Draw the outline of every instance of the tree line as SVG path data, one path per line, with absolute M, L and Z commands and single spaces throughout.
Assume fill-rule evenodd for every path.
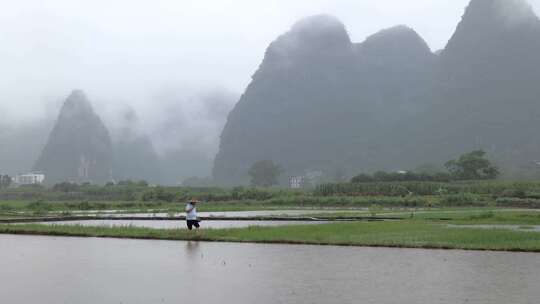
M 351 183 L 389 182 L 419 181 L 432 182 L 446 182 L 464 180 L 489 180 L 496 179 L 500 174 L 500 170 L 486 158 L 486 152 L 482 150 L 478 150 L 462 155 L 457 159 L 449 161 L 444 165 L 448 172 L 427 173 L 405 172 L 389 172 L 379 171 L 372 174 L 359 174 L 351 179 Z

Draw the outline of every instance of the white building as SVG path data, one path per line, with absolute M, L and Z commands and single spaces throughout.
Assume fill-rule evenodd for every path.
M 14 177 L 13 182 L 18 185 L 26 185 L 41 184 L 43 183 L 45 179 L 45 175 L 43 173 L 39 172 L 35 172 L 31 173 L 18 175 Z
M 303 176 L 293 176 L 289 178 L 289 185 L 291 189 L 300 189 L 304 187 L 305 177 Z

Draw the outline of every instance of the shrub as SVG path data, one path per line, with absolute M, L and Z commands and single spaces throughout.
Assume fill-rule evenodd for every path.
M 79 210 L 91 210 L 93 209 L 89 202 L 87 201 L 83 201 L 81 202 L 77 205 Z
M 70 192 L 74 192 L 79 190 L 80 188 L 80 186 L 74 183 L 64 182 L 63 183 L 59 183 L 54 185 L 52 189 L 54 190 L 52 191 L 62 192 L 66 192 L 64 193 Z
M 479 201 L 478 197 L 472 194 L 468 193 L 460 193 L 458 194 L 446 195 L 442 197 L 441 202 L 442 205 L 447 206 L 473 206 L 484 205 L 483 203 L 479 202 Z
M 172 192 L 163 188 L 164 187 L 157 187 L 150 190 L 145 191 L 141 196 L 141 200 L 146 202 L 147 201 L 158 201 L 173 202 L 175 199 L 176 195 Z
M 28 204 L 28 209 L 35 210 L 50 210 L 51 208 L 50 204 L 44 202 L 40 200 L 36 201 L 35 201 Z
M 13 211 L 16 209 L 13 207 L 8 205 L 2 204 L 0 204 L 0 211 L 7 212 Z
M 361 174 L 352 178 L 351 181 L 353 183 L 364 183 L 373 182 L 375 181 L 373 177 L 367 174 Z
M 380 205 L 376 204 L 372 204 L 368 209 L 372 217 L 375 217 L 378 213 L 382 211 L 383 209 Z
M 409 181 L 424 182 L 448 182 L 452 180 L 452 176 L 448 173 L 442 172 L 431 174 L 424 173 L 406 172 L 389 172 L 379 171 L 371 175 L 365 174 L 361 174 L 356 176 L 351 179 L 351 183 L 363 183 L 386 182 L 405 182 Z
M 511 197 L 520 198 L 524 198 L 527 196 L 525 190 L 523 189 L 505 189 L 500 195 L 504 197 Z
M 469 219 L 474 220 L 490 219 L 495 217 L 495 213 L 492 211 L 487 211 L 489 212 L 484 212 L 480 214 L 476 215 L 472 215 L 468 217 Z

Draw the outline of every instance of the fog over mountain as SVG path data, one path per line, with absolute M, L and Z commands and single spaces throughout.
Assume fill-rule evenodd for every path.
M 50 184 L 67 181 L 81 183 L 85 182 L 102 183 L 112 180 L 113 158 L 113 150 L 109 132 L 98 115 L 94 111 L 92 105 L 83 92 L 79 90 L 74 90 L 64 103 L 54 127 L 48 138 L 47 142 L 35 164 L 32 170 L 45 172 L 46 176 L 46 182 Z
M 184 90 L 162 90 L 152 99 L 156 105 L 150 109 L 138 112 L 128 103 L 108 100 L 97 102 L 90 96 L 95 113 L 99 115 L 110 134 L 115 157 L 112 176 L 114 180 L 135 179 L 144 179 L 154 183 L 175 184 L 186 178 L 194 176 L 210 176 L 213 159 L 217 150 L 219 135 L 226 120 L 227 114 L 239 96 L 224 89 L 208 89 L 198 90 L 185 88 Z M 55 109 L 63 102 L 55 101 L 47 101 L 47 111 L 29 119 L 18 120 L 12 117 L 0 123 L 0 163 L 2 171 L 13 175 L 31 170 L 46 142 L 60 111 Z
M 333 17 L 324 15 L 307 18 L 295 24 L 292 29 L 270 44 L 264 60 L 245 93 L 230 115 L 222 136 L 220 151 L 215 161 L 214 174 L 217 181 L 224 184 L 247 183 L 247 170 L 256 161 L 268 159 L 277 162 L 288 175 L 301 175 L 311 171 L 320 171 L 331 177 L 333 172 L 346 168 L 348 174 L 381 170 L 408 170 L 426 163 L 440 164 L 459 154 L 476 149 L 487 149 L 507 174 L 537 174 L 522 169 L 540 157 L 540 144 L 537 133 L 540 110 L 540 21 L 529 4 L 523 0 L 472 0 L 448 45 L 436 56 L 414 30 L 403 25 L 378 32 L 358 45 L 351 43 L 343 24 Z
M 113 121 L 112 128 L 113 164 L 112 173 L 112 178 L 116 180 L 139 180 L 143 179 L 152 183 L 163 183 L 162 177 L 160 160 L 153 143 L 149 136 L 140 129 L 138 114 L 130 107 L 126 106 L 122 116 Z
M 322 171 L 329 173 L 344 168 L 360 170 L 367 169 L 385 168 L 388 161 L 385 144 L 379 137 L 388 134 L 397 123 L 415 116 L 428 105 L 419 99 L 428 90 L 432 72 L 430 67 L 434 62 L 434 56 L 427 45 L 415 31 L 405 26 L 394 27 L 369 36 L 364 43 L 356 44 L 352 43 L 342 23 L 332 16 L 318 15 L 300 21 L 269 46 L 264 60 L 247 90 L 230 115 L 222 136 L 220 151 L 215 161 L 214 176 L 219 182 L 244 183 L 248 182 L 246 172 L 254 162 L 266 159 L 275 160 L 289 174 L 301 175 L 310 170 Z
M 82 88 L 109 133 L 113 153 L 112 174 L 113 179 L 146 179 L 152 182 L 174 184 L 192 176 L 206 177 L 212 175 L 231 183 L 246 182 L 246 168 L 259 159 L 272 158 L 287 169 L 286 174 L 303 174 L 307 170 L 331 172 L 347 169 L 347 174 L 378 169 L 410 169 L 421 162 L 438 163 L 472 148 L 486 148 L 501 163 L 515 171 L 526 160 L 536 159 L 534 89 L 531 83 L 536 81 L 536 29 L 538 0 L 525 1 L 473 0 L 456 31 L 456 26 L 469 0 L 416 0 L 403 2 L 387 0 L 365 0 L 268 1 L 263 4 L 245 0 L 157 1 L 153 2 L 56 0 L 44 5 L 38 0 L 25 0 L 7 4 L 0 14 L 0 63 L 4 75 L 0 81 L 0 173 L 14 174 L 31 170 L 45 146 L 67 95 L 74 89 Z M 513 99 L 517 110 L 509 112 L 503 101 Z M 498 133 L 514 141 L 499 139 Z M 518 137 L 513 130 L 525 130 Z

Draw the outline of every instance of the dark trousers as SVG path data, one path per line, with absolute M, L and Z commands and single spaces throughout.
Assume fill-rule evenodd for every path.
M 200 227 L 199 222 L 198 220 L 188 220 L 186 221 L 187 225 L 187 228 L 190 230 L 194 229 L 193 228 L 193 226 L 198 229 Z

